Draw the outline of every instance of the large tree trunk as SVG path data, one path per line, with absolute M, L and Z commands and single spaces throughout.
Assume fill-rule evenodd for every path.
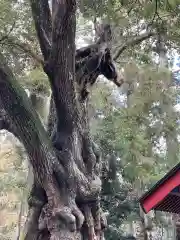
M 90 137 L 90 133 L 88 115 L 88 85 L 93 85 L 99 74 L 103 74 L 109 79 L 114 81 L 116 85 L 120 86 L 123 81 L 118 81 L 116 69 L 113 64 L 107 43 L 110 39 L 110 27 L 106 26 L 99 37 L 97 42 L 93 45 L 76 51 L 75 46 L 75 38 L 76 22 L 75 18 L 76 6 L 76 0 L 52 0 L 52 17 L 49 8 L 48 0 L 30 0 L 31 4 L 32 12 L 39 41 L 44 60 L 44 69 L 49 79 L 52 92 L 52 97 L 48 129 L 49 137 L 42 125 L 37 113 L 33 109 L 32 103 L 28 100 L 27 96 L 15 80 L 13 74 L 7 65 L 2 55 L 0 55 L 0 123 L 1 127 L 10 131 L 23 143 L 29 157 L 33 170 L 34 182 L 29 199 L 29 213 L 26 226 L 25 240 L 72 240 L 79 239 L 98 240 L 103 239 L 103 229 L 105 225 L 105 220 L 100 207 L 101 175 L 101 162 L 99 150 Z

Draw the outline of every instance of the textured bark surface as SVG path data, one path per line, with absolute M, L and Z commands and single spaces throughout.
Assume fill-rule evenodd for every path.
M 52 0 L 52 17 L 49 9 L 48 0 L 31 0 L 31 7 L 40 46 L 44 59 L 43 65 L 45 73 L 47 74 L 51 86 L 52 94 L 48 127 L 48 132 L 45 131 L 38 116 L 24 91 L 20 87 L 14 78 L 13 74 L 6 64 L 2 55 L 0 55 L 0 125 L 1 129 L 6 129 L 18 137 L 25 147 L 33 169 L 34 179 L 34 183 L 29 199 L 29 213 L 26 225 L 25 240 L 73 240 L 77 239 L 98 240 L 104 239 L 103 234 L 103 230 L 106 224 L 100 205 L 101 177 L 101 155 L 98 148 L 91 138 L 90 134 L 88 114 L 88 102 L 89 88 L 93 85 L 100 74 L 113 81 L 118 86 L 122 85 L 122 80 L 118 79 L 118 75 L 114 64 L 112 60 L 111 54 L 108 44 L 111 39 L 111 30 L 109 25 L 104 26 L 95 44 L 82 49 L 76 50 L 75 43 L 76 19 L 75 20 L 76 4 L 76 0 Z

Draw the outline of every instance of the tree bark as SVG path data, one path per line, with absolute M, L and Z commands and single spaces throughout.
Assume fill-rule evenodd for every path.
M 76 0 L 52 0 L 52 17 L 49 8 L 48 0 L 31 0 L 31 7 L 40 46 L 44 60 L 43 63 L 44 70 L 48 77 L 51 86 L 52 94 L 48 129 L 47 133 L 42 125 L 38 115 L 25 93 L 18 84 L 15 79 L 12 72 L 8 67 L 2 55 L 0 55 L 0 120 L 1 128 L 4 128 L 16 135 L 23 144 L 25 148 L 32 166 L 34 178 L 34 182 L 29 199 L 29 212 L 26 227 L 25 240 L 73 240 L 77 239 L 90 240 L 104 240 L 103 231 L 106 222 L 100 206 L 101 176 L 101 155 L 99 150 L 96 145 L 92 140 L 90 134 L 88 114 L 88 104 L 89 86 L 93 85 L 100 74 L 113 81 L 119 87 L 122 83 L 122 79 L 119 78 L 108 47 L 108 42 L 111 38 L 111 33 L 109 24 L 105 26 L 96 43 L 88 47 L 76 51 L 75 44 L 76 18 L 75 19 L 76 5 Z

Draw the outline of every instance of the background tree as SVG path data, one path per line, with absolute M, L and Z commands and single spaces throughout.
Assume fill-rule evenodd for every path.
M 43 67 L 50 81 L 52 92 L 52 96 L 57 116 L 56 126 L 53 128 L 52 139 L 53 147 L 48 139 L 39 119 L 23 91 L 14 80 L 14 77 L 1 54 L 1 107 L 5 112 L 1 120 L 5 122 L 3 127 L 8 130 L 13 132 L 23 143 L 29 156 L 33 168 L 34 178 L 34 183 L 29 203 L 30 207 L 26 239 L 39 238 L 39 236 L 48 238 L 69 239 L 79 238 L 82 233 L 83 238 L 93 239 L 96 235 L 99 239 L 103 237 L 101 229 L 102 215 L 100 208 L 99 195 L 101 187 L 100 174 L 100 156 L 91 139 L 89 133 L 86 104 L 88 93 L 86 89 L 88 83 L 93 84 L 97 77 L 101 72 L 117 82 L 117 72 L 112 67 L 110 51 L 107 47 L 107 43 L 110 39 L 110 28 L 106 25 L 102 31 L 97 43 L 91 47 L 77 51 L 75 56 L 75 29 L 76 23 L 75 19 L 76 1 L 62 2 L 52 1 L 52 19 L 48 2 L 40 2 L 31 1 L 32 12 L 39 41 L 44 60 Z M 40 223 L 41 227 L 38 231 L 38 221 L 41 216 Z M 10 103 L 3 93 L 6 90 Z M 36 148 L 31 144 L 36 141 Z M 83 62 L 83 57 L 89 57 Z M 75 62 L 75 58 L 82 62 Z M 96 51 L 92 56 L 92 50 Z M 76 70 L 76 80 L 75 77 L 75 68 Z M 93 76 L 89 75 L 93 72 Z M 85 218 L 85 223 L 82 227 Z

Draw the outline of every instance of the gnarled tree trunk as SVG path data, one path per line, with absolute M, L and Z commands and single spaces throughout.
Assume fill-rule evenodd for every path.
M 104 27 L 96 43 L 88 47 L 76 51 L 75 46 L 75 39 L 76 21 L 75 17 L 76 7 L 76 0 L 52 0 L 52 16 L 49 7 L 48 0 L 31 0 L 31 7 L 40 46 L 44 59 L 43 67 L 49 79 L 52 92 L 52 97 L 48 129 L 48 134 L 44 129 L 39 118 L 27 96 L 15 80 L 13 74 L 7 65 L 2 55 L 0 55 L 0 127 L 6 129 L 14 134 L 23 143 L 29 157 L 33 169 L 34 181 L 29 200 L 29 213 L 26 228 L 25 239 L 28 240 L 61 240 L 70 240 L 79 239 L 98 240 L 103 239 L 103 229 L 105 225 L 105 220 L 100 206 L 101 176 L 101 162 L 99 150 L 90 137 L 90 133 L 88 115 L 88 86 L 93 85 L 99 75 L 102 74 L 110 80 L 114 81 L 116 85 L 120 86 L 122 81 L 118 80 L 117 73 L 111 57 L 110 50 L 107 43 L 111 40 L 111 32 L 108 24 Z

